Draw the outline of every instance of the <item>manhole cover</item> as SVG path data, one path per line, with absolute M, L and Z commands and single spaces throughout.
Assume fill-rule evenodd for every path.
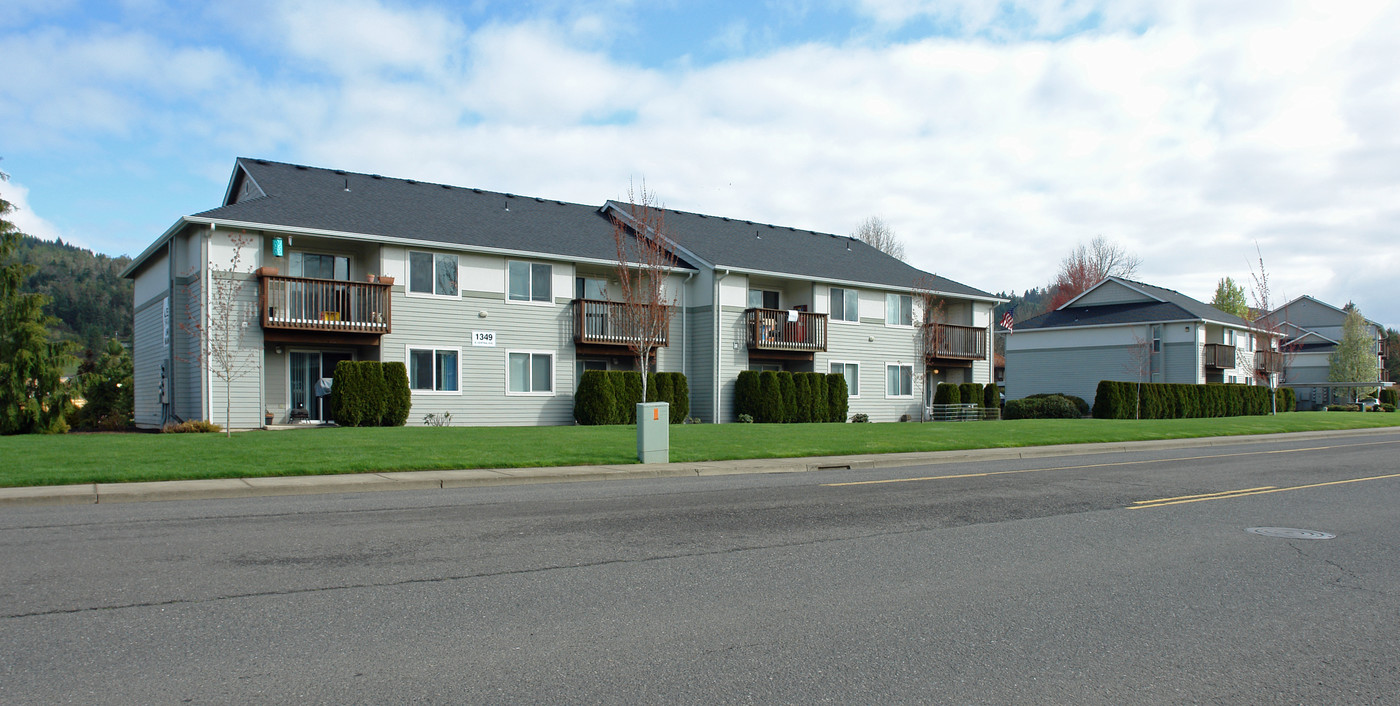
M 1245 531 L 1268 537 L 1291 539 L 1316 540 L 1327 540 L 1335 538 L 1334 534 L 1318 531 L 1292 528 L 1272 527 L 1250 527 Z

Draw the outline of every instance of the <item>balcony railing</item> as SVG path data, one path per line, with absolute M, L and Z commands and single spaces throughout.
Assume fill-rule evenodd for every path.
M 983 328 L 948 324 L 934 323 L 923 326 L 924 346 L 927 356 L 931 360 L 937 359 L 954 360 L 983 360 L 987 358 L 987 330 Z
M 1255 368 L 1260 372 L 1267 374 L 1277 373 L 1282 371 L 1283 367 L 1283 357 L 1281 352 L 1269 350 L 1259 350 L 1254 353 Z
M 1236 346 L 1225 344 L 1205 344 L 1203 352 L 1204 358 L 1204 367 L 1218 369 L 1230 369 L 1236 367 Z
M 260 279 L 260 300 L 263 328 L 268 329 L 349 333 L 386 334 L 391 332 L 390 285 L 386 284 L 263 275 Z
M 597 300 L 577 299 L 573 301 L 574 313 L 574 340 L 576 344 L 591 344 L 628 346 L 640 340 L 634 324 L 629 326 L 625 303 Z M 653 342 L 655 346 L 668 346 L 668 331 L 661 331 Z
M 757 308 L 752 308 L 745 311 L 745 325 L 747 333 L 747 345 L 750 350 L 761 350 L 807 352 L 824 352 L 827 348 L 827 315 L 800 311 Z

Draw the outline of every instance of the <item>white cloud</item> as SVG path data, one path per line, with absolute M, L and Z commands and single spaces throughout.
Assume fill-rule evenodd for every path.
M 4 199 L 10 202 L 14 209 L 6 218 L 21 232 L 40 239 L 52 241 L 62 238 L 67 242 L 73 242 L 70 238 L 65 236 L 56 226 L 33 211 L 29 204 L 29 189 L 22 184 L 11 181 L 0 183 L 0 193 L 3 193 Z M 84 243 L 74 243 L 86 246 Z
M 964 30 L 896 44 L 853 36 L 848 43 L 765 47 L 763 53 L 692 67 L 682 58 L 696 47 L 677 46 L 674 61 L 642 67 L 612 58 L 608 37 L 639 30 L 616 23 L 628 4 L 556 5 L 522 22 L 356 0 L 350 4 L 277 6 L 237 29 L 246 47 L 99 29 L 85 34 L 56 30 L 0 38 L 0 54 L 25 57 L 18 80 L 0 88 L 0 123 L 8 133 L 57 139 L 158 129 L 163 138 L 228 151 L 219 186 L 234 155 L 260 156 L 593 203 L 622 195 L 629 177 L 643 177 L 673 207 L 846 234 L 868 215 L 881 214 L 906 240 L 915 265 L 991 291 L 1043 286 L 1069 248 L 1100 233 L 1143 255 L 1142 278 L 1205 299 L 1223 275 L 1244 282 L 1258 241 L 1279 289 L 1341 303 L 1354 298 L 1373 319 L 1400 325 L 1400 305 L 1379 297 L 1378 266 L 1396 267 L 1394 196 L 1400 188 L 1400 79 L 1393 70 L 1394 36 L 1400 35 L 1400 8 L 1379 0 L 1322 7 L 1290 2 L 1024 2 L 1010 6 L 998 0 L 855 2 L 856 8 L 890 32 L 927 20 Z M 756 23 L 735 19 L 714 41 L 752 45 Z

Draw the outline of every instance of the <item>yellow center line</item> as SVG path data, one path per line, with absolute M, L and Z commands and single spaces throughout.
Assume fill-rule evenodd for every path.
M 1266 490 L 1275 488 L 1275 486 L 1264 486 L 1262 487 L 1240 490 L 1184 496 L 1151 500 L 1143 500 L 1135 501 L 1135 504 L 1153 504 L 1171 501 L 1186 501 L 1200 499 L 1213 499 L 1222 496 Z
M 1225 492 L 1216 494 L 1210 494 L 1197 497 L 1185 496 L 1181 499 L 1168 498 L 1159 500 L 1139 501 L 1125 509 L 1139 509 L 1150 508 L 1220 499 L 1226 499 L 1280 492 L 1314 488 L 1336 485 L 1378 480 L 1396 478 L 1400 478 L 1400 473 L 1358 478 L 1346 479 L 1280 488 L 1274 487 Z
M 1341 445 L 1222 454 L 1146 460 L 1110 462 L 1093 464 L 973 473 L 953 474 L 934 476 L 831 483 L 820 484 L 824 487 L 839 487 L 929 481 L 985 477 L 1051 471 L 1070 470 L 1203 460 L 1261 455 L 1307 452 L 1383 444 L 1396 444 L 1400 441 L 1380 441 Z

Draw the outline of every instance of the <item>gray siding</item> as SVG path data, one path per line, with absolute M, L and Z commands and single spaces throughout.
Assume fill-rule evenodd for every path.
M 1078 396 L 1092 404 L 1100 380 L 1131 380 L 1135 376 L 1124 367 L 1130 363 L 1126 346 L 1103 346 L 1098 347 L 1046 349 L 1006 352 L 1006 396 L 1007 400 L 1024 398 L 1032 394 L 1047 393 L 1064 393 Z
M 413 393 L 409 425 L 421 425 L 425 414 L 451 413 L 453 426 L 567 425 L 573 423 L 574 354 L 571 325 L 571 309 L 566 298 L 557 298 L 552 307 L 505 302 L 503 294 L 467 293 L 456 299 L 407 297 L 401 285 L 395 285 L 393 297 L 393 332 L 381 339 L 381 361 L 406 363 L 406 346 L 459 349 L 459 394 Z M 546 351 L 554 353 L 554 394 L 546 396 L 507 394 L 507 353 L 515 350 Z M 496 347 L 472 347 L 472 331 L 493 331 L 496 335 Z
M 1192 343 L 1165 343 L 1163 347 L 1163 383 L 1196 384 L 1203 380 L 1202 371 L 1200 367 L 1202 358 L 1197 355 L 1200 348 Z
M 162 412 L 160 400 L 161 368 L 168 358 L 168 350 L 165 346 L 163 316 L 165 297 L 160 297 L 147 303 L 134 313 L 133 349 L 134 419 L 139 428 L 158 428 L 162 422 Z
M 715 420 L 712 406 L 714 398 L 713 389 L 714 379 L 713 368 L 715 357 L 713 353 L 714 330 L 713 332 L 712 306 L 694 307 L 687 313 L 687 323 L 690 330 L 687 335 L 686 343 L 689 347 L 686 373 L 690 396 L 690 415 L 712 424 Z
M 210 421 L 234 429 L 260 428 L 263 423 L 263 341 L 262 330 L 257 316 L 258 290 L 255 279 L 246 273 L 237 276 L 237 302 L 232 323 L 234 330 L 232 340 L 237 347 L 237 354 L 231 358 L 227 368 L 221 368 L 216 359 L 207 362 L 210 372 Z M 216 273 L 213 288 L 227 286 L 227 273 Z M 218 324 L 211 325 L 211 330 L 222 337 Z
M 863 318 L 858 325 L 832 323 L 828 324 L 828 351 L 817 356 L 817 371 L 829 372 L 829 365 L 832 360 L 854 362 L 860 364 L 860 396 L 849 400 L 848 415 L 867 414 L 872 422 L 894 422 L 907 413 L 913 419 L 921 418 L 923 365 L 918 356 L 915 338 L 917 329 L 887 327 L 883 319 Z M 886 398 L 886 366 L 889 362 L 913 366 L 914 386 L 912 398 Z

